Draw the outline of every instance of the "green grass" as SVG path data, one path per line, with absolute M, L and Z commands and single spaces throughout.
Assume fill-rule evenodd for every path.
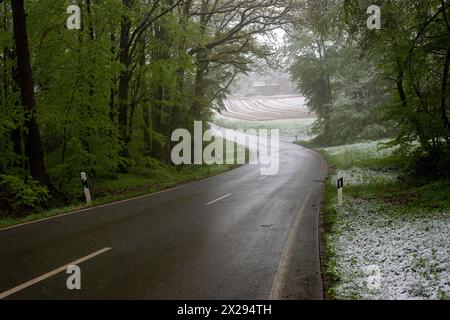
M 340 147 L 320 148 L 308 141 L 299 141 L 298 144 L 308 148 L 315 149 L 324 155 L 330 164 L 338 169 L 347 169 L 352 167 L 371 168 L 396 167 L 399 163 L 400 159 L 393 154 L 393 149 L 383 149 L 383 143 L 388 142 L 384 140 L 382 141 L 376 141 L 372 142 L 341 146 Z
M 213 122 L 220 127 L 232 129 L 236 130 L 240 129 L 244 130 L 253 129 L 257 130 L 262 129 L 276 129 L 280 130 L 280 137 L 286 137 L 291 138 L 296 136 L 300 139 L 304 139 L 310 137 L 310 133 L 312 130 L 313 124 L 316 120 L 315 118 L 299 119 L 280 120 L 262 121 L 253 121 L 237 120 L 218 115 L 217 115 Z
M 385 185 L 379 185 L 373 184 L 362 186 L 346 188 L 346 194 L 353 197 L 369 200 L 376 200 L 385 202 L 393 207 L 397 207 L 397 212 L 404 212 L 405 214 L 421 212 L 422 214 L 436 210 L 450 210 L 450 181 L 446 180 L 440 180 L 438 181 L 430 182 L 423 185 L 417 185 L 406 182 L 401 182 Z
M 153 193 L 181 185 L 224 173 L 238 167 L 238 165 L 188 165 L 181 167 L 161 166 L 153 170 L 146 168 L 131 168 L 130 173 L 122 174 L 118 174 L 116 179 L 108 178 L 94 178 L 89 180 L 92 199 L 92 203 L 88 205 L 82 201 L 81 192 L 80 193 L 80 201 L 72 205 L 54 208 L 46 211 L 32 213 L 23 217 L 17 218 L 10 217 L 3 213 L 0 213 L 0 229 L 19 224 L 47 218 L 79 210 L 115 202 Z M 246 160 L 249 156 L 249 151 L 245 150 Z M 232 150 L 226 150 L 224 157 Z M 241 150 L 243 150 L 241 146 L 237 146 Z M 237 160 L 237 152 L 234 159 Z

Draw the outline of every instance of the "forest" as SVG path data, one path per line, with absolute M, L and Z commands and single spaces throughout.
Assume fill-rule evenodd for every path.
M 1 167 L 2 205 L 13 214 L 47 205 L 48 201 L 67 203 L 80 197 L 80 172 L 85 171 L 90 177 L 116 179 L 118 174 L 138 170 L 150 173 L 170 167 L 171 133 L 178 128 L 193 129 L 193 120 L 207 121 L 211 118 L 212 109 L 220 109 L 232 82 L 238 73 L 249 71 L 254 63 L 268 59 L 273 54 L 268 45 L 258 39 L 258 35 L 269 34 L 283 22 L 289 9 L 286 1 L 236 1 L 154 0 L 58 1 L 47 0 L 17 1 L 1 1 L 1 122 Z M 80 30 L 66 30 L 66 21 L 69 16 L 66 11 L 69 4 L 76 4 L 81 8 L 82 21 Z
M 450 66 L 450 3 L 445 0 L 297 0 L 93 0 L 62 1 L 43 0 L 0 0 L 0 43 L 0 204 L 2 211 L 12 216 L 23 215 L 36 210 L 75 203 L 81 199 L 80 172 L 84 171 L 93 179 L 116 181 L 128 174 L 140 173 L 163 184 L 170 176 L 193 168 L 176 168 L 170 163 L 171 133 L 178 128 L 193 130 L 194 120 L 202 121 L 207 127 L 216 112 L 223 110 L 232 85 L 238 76 L 259 69 L 279 68 L 290 72 L 309 108 L 317 117 L 314 127 L 315 138 L 309 143 L 321 146 L 336 146 L 359 141 L 387 139 L 386 147 L 394 147 L 410 173 L 441 177 L 450 174 L 449 70 Z M 67 28 L 67 7 L 73 3 L 81 9 L 81 27 L 72 31 Z M 377 4 L 381 9 L 381 29 L 367 28 L 367 7 Z M 271 42 L 277 35 L 277 30 L 283 30 L 283 45 L 280 49 Z
M 416 153 L 440 165 L 437 170 L 447 170 L 450 127 L 448 99 L 450 91 L 448 83 L 450 58 L 450 29 L 448 1 L 350 1 L 307 1 L 309 8 L 298 13 L 302 18 L 292 33 L 289 52 L 293 55 L 291 69 L 293 77 L 297 80 L 299 87 L 308 99 L 308 106 L 317 113 L 319 120 L 315 127 L 320 134 L 316 141 L 325 145 L 344 144 L 358 138 L 375 140 L 382 138 L 395 137 L 393 144 L 401 146 L 405 154 Z M 366 26 L 366 10 L 372 4 L 379 4 L 382 9 L 381 16 L 382 28 L 374 31 Z

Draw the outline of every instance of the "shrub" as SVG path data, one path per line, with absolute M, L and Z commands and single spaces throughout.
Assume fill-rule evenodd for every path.
M 49 195 L 48 190 L 37 182 L 29 178 L 24 180 L 19 177 L 7 175 L 0 175 L 0 210 L 13 217 L 22 216 L 32 211 L 40 210 L 45 206 L 49 199 Z
M 388 131 L 386 127 L 376 124 L 372 124 L 365 127 L 364 128 L 360 134 L 359 133 L 358 139 L 362 141 L 370 140 L 372 141 L 376 140 L 380 140 L 388 137 L 389 136 Z
M 71 139 L 68 144 L 67 153 L 64 164 L 54 164 L 48 171 L 52 185 L 58 195 L 65 204 L 75 203 L 83 197 L 80 173 L 83 172 L 87 173 L 89 179 L 97 177 L 115 177 L 116 169 L 116 163 L 115 159 L 102 158 L 92 153 L 86 151 L 78 139 Z

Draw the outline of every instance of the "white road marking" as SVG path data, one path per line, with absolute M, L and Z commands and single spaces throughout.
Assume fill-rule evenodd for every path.
M 269 176 L 265 176 L 261 177 L 258 181 L 261 181 L 267 178 Z
M 273 282 L 269 300 L 279 300 L 283 298 L 282 295 L 284 285 L 285 285 L 288 268 L 289 261 L 294 247 L 294 242 L 301 220 L 303 214 L 307 206 L 310 202 L 309 201 L 314 189 L 312 185 L 311 185 L 307 193 L 302 201 L 302 205 L 294 221 L 289 228 L 288 237 L 284 246 L 283 252 L 277 268 L 276 274 Z M 326 164 L 321 157 L 321 168 L 320 170 L 322 173 L 326 165 Z
M 227 194 L 227 195 L 221 197 L 206 204 L 208 206 L 213 204 L 226 198 L 230 196 L 231 196 L 231 194 Z
M 31 280 L 13 288 L 0 294 L 0 300 L 5 298 L 16 293 L 25 289 L 31 286 L 47 279 L 67 270 L 68 267 L 72 265 L 78 265 L 84 262 L 104 253 L 111 250 L 113 248 L 105 248 L 67 264 L 52 271 Z
M 285 283 L 285 279 L 288 269 L 288 265 L 292 252 L 294 244 L 294 240 L 300 223 L 301 217 L 305 209 L 309 199 L 312 193 L 313 188 L 311 186 L 307 193 L 302 202 L 303 203 L 294 221 L 289 228 L 288 237 L 284 246 L 283 251 L 276 273 L 272 286 L 271 292 L 268 300 L 278 300 L 282 299 L 282 291 Z

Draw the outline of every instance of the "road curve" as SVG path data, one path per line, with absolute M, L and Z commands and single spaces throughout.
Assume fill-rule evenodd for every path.
M 168 191 L 0 231 L 0 297 L 7 299 L 321 299 L 323 295 L 319 261 L 318 224 L 320 196 L 327 168 L 324 160 L 316 153 L 295 145 L 283 142 L 280 146 L 280 171 L 278 175 L 261 177 L 259 165 L 247 165 L 221 175 Z M 81 269 L 81 290 L 68 290 L 66 284 L 68 274 L 56 270 L 76 261 Z

